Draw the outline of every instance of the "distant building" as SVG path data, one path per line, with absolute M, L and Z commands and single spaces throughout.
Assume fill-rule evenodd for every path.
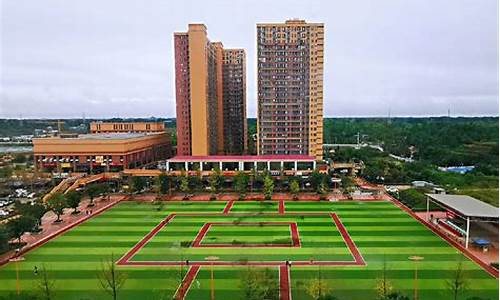
M 432 188 L 436 186 L 436 185 L 430 182 L 424 181 L 412 181 L 412 186 L 416 188 L 425 188 L 429 187 Z
M 146 133 L 163 132 L 165 131 L 165 127 L 163 122 L 90 122 L 90 131 L 92 134 L 101 133 Z
M 212 42 L 208 39 L 206 26 L 202 24 L 189 24 L 188 31 L 174 34 L 175 56 L 176 97 L 177 135 L 177 155 L 209 155 L 244 152 L 246 147 L 246 136 L 242 136 L 246 131 L 246 87 L 245 54 L 243 49 L 224 49 L 221 42 Z
M 284 23 L 269 23 L 257 24 L 258 90 L 258 118 L 257 127 L 258 137 L 257 141 L 258 155 L 308 155 L 315 156 L 317 160 L 321 160 L 323 155 L 323 70 L 324 48 L 324 25 L 320 23 L 307 23 L 303 20 L 289 20 Z
M 475 168 L 475 166 L 451 166 L 449 167 L 438 167 L 439 170 L 445 172 L 449 172 L 463 174 L 473 171 Z
M 137 168 L 156 164 L 157 161 L 168 158 L 172 155 L 170 135 L 164 133 L 101 133 L 97 134 L 62 134 L 58 136 L 43 138 L 33 138 L 34 164 L 36 169 L 57 172 L 90 172 L 97 173 L 107 171 L 119 171 L 128 168 Z

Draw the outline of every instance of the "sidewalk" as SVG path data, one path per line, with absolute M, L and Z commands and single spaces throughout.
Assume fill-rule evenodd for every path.
M 126 199 L 128 196 L 120 195 L 111 195 L 109 200 L 102 200 L 99 198 L 94 199 L 94 206 L 87 208 L 87 206 L 90 201 L 86 199 L 81 202 L 78 209 L 80 213 L 76 215 L 70 213 L 74 210 L 68 208 L 64 210 L 64 215 L 61 216 L 62 222 L 56 224 L 52 223 L 58 218 L 53 212 L 46 213 L 42 219 L 42 223 L 40 227 L 43 231 L 34 234 L 30 233 L 25 233 L 22 237 L 22 242 L 28 243 L 20 250 L 19 256 L 29 251 L 42 245 L 51 239 L 95 216 L 106 210 L 121 201 Z M 5 264 L 12 258 L 16 256 L 15 250 L 12 250 L 1 255 L 0 256 L 0 266 Z M 84 213 L 88 210 L 92 210 L 92 215 L 87 215 Z

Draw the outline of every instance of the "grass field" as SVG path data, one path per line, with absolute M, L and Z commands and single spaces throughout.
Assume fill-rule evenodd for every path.
M 384 259 L 387 263 L 389 278 L 395 288 L 411 295 L 413 286 L 414 264 L 407 259 L 411 254 L 425 257 L 419 266 L 420 299 L 453 299 L 446 287 L 446 280 L 450 279 L 459 260 L 464 259 L 465 274 L 469 281 L 467 295 L 496 299 L 498 294 L 498 281 L 474 263 L 466 259 L 455 249 L 390 202 L 286 202 L 284 214 L 278 214 L 279 202 L 235 202 L 229 214 L 222 214 L 227 202 L 171 202 L 158 206 L 147 203 L 123 202 L 26 255 L 24 261 L 19 263 L 22 290 L 36 289 L 37 277 L 33 272 L 34 266 L 45 266 L 55 280 L 56 299 L 111 299 L 100 288 L 96 273 L 102 261 L 113 253 L 116 260 L 128 253 L 147 235 L 171 214 L 176 215 L 129 258 L 129 262 L 203 261 L 206 256 L 217 255 L 221 261 L 260 261 L 264 262 L 307 261 L 314 257 L 314 261 L 353 261 L 353 256 L 338 227 L 343 225 L 367 264 L 321 266 L 291 265 L 292 299 L 310 299 L 304 291 L 304 283 L 321 273 L 338 299 L 375 299 L 375 280 L 380 277 Z M 124 265 L 119 267 L 129 275 L 118 299 L 171 299 L 187 269 L 182 266 L 149 265 Z M 234 266 L 214 266 L 216 295 L 220 299 L 243 299 L 239 289 L 240 273 L 248 267 Z M 185 299 L 209 299 L 210 268 L 202 266 Z M 16 281 L 15 264 L 0 267 L 0 296 L 15 291 Z M 301 247 L 293 247 L 291 224 L 296 224 Z M 191 247 L 198 236 L 200 245 L 229 245 L 229 247 Z M 213 223 L 204 234 L 199 232 L 208 223 Z M 331 215 L 337 216 L 341 223 L 336 225 Z M 276 277 L 278 282 L 278 267 L 274 266 Z M 282 246 L 267 247 L 274 243 Z

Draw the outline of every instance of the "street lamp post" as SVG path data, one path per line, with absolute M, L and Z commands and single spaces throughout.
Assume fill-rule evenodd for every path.
M 210 300 L 215 300 L 214 282 L 213 264 L 215 260 L 216 261 L 219 260 L 219 257 L 215 256 L 209 256 L 205 258 L 205 260 L 211 262 L 211 271 L 210 282 L 211 296 Z
M 19 261 L 23 261 L 24 259 L 24 257 L 17 256 L 9 260 L 9 262 L 14 262 L 15 266 L 16 276 L 16 289 L 17 295 L 19 295 L 21 291 L 20 285 L 19 272 L 19 267 L 18 265 Z M 17 253 L 20 251 L 16 250 L 16 254 Z
M 424 258 L 425 257 L 417 256 L 410 256 L 408 259 L 414 262 L 415 267 L 414 272 L 414 300 L 418 300 L 418 262 L 423 260 Z

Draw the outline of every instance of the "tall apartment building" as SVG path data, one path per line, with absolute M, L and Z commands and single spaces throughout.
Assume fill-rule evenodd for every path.
M 258 101 L 257 146 L 259 155 L 308 155 L 315 156 L 317 160 L 322 159 L 323 129 L 323 69 L 324 47 L 324 25 L 320 23 L 307 23 L 303 20 L 289 20 L 284 23 L 267 23 L 257 24 L 258 88 Z
M 223 63 L 223 114 L 224 154 L 241 154 L 246 152 L 247 148 L 247 130 L 246 107 L 246 57 L 244 49 L 225 49 Z
M 238 101 L 242 103 L 237 114 L 246 116 L 245 93 L 240 93 L 240 98 L 236 100 L 237 96 L 235 91 L 239 85 L 245 88 L 245 60 L 243 49 L 243 58 L 240 62 L 243 69 L 237 72 L 237 68 L 226 68 L 226 56 L 231 50 L 224 49 L 221 42 L 212 42 L 208 39 L 206 26 L 202 24 L 189 24 L 188 32 L 174 33 L 176 82 L 177 149 L 177 155 L 183 155 L 202 156 L 228 153 L 233 148 L 228 147 L 236 143 L 226 136 L 225 126 L 237 127 L 241 125 L 232 123 L 232 119 L 225 119 L 225 111 L 232 107 L 232 103 Z M 243 122 L 245 127 L 241 131 L 246 133 L 246 122 Z M 229 70 L 227 75 L 225 69 Z

